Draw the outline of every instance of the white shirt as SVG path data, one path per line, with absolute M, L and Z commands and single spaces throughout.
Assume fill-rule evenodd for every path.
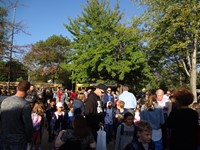
M 121 100 L 125 102 L 125 104 L 124 108 L 128 109 L 132 108 L 135 109 L 136 107 L 136 103 L 137 105 L 136 99 L 133 93 L 127 92 L 129 91 L 124 91 L 123 93 L 119 95 L 119 100 Z

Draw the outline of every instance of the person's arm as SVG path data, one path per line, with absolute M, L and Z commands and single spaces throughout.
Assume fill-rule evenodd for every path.
M 22 115 L 22 119 L 24 124 L 25 136 L 26 136 L 27 142 L 31 142 L 33 130 L 33 125 L 31 115 L 31 107 L 29 103 L 28 103 L 26 104 L 25 104 L 23 109 L 22 112 L 23 110 Z
M 61 136 L 65 133 L 66 133 L 66 130 L 61 130 L 58 135 L 55 141 L 55 147 L 58 148 L 62 146 L 65 142 L 61 140 Z

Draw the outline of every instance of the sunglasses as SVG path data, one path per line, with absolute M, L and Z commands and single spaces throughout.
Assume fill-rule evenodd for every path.
M 102 95 L 103 93 L 105 92 L 101 90 Z

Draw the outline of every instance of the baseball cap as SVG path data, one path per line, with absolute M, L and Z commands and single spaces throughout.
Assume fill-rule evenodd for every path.
M 63 103 L 61 102 L 57 102 L 56 105 L 56 107 L 63 107 Z
M 104 91 L 105 93 L 107 89 L 106 85 L 102 84 L 100 84 L 95 88 L 98 88 Z

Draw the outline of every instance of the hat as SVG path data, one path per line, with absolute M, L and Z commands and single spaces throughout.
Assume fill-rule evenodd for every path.
M 61 102 L 57 102 L 56 107 L 63 107 L 63 103 Z
M 104 91 L 105 93 L 107 89 L 106 85 L 102 84 L 100 84 L 95 88 L 98 88 Z

